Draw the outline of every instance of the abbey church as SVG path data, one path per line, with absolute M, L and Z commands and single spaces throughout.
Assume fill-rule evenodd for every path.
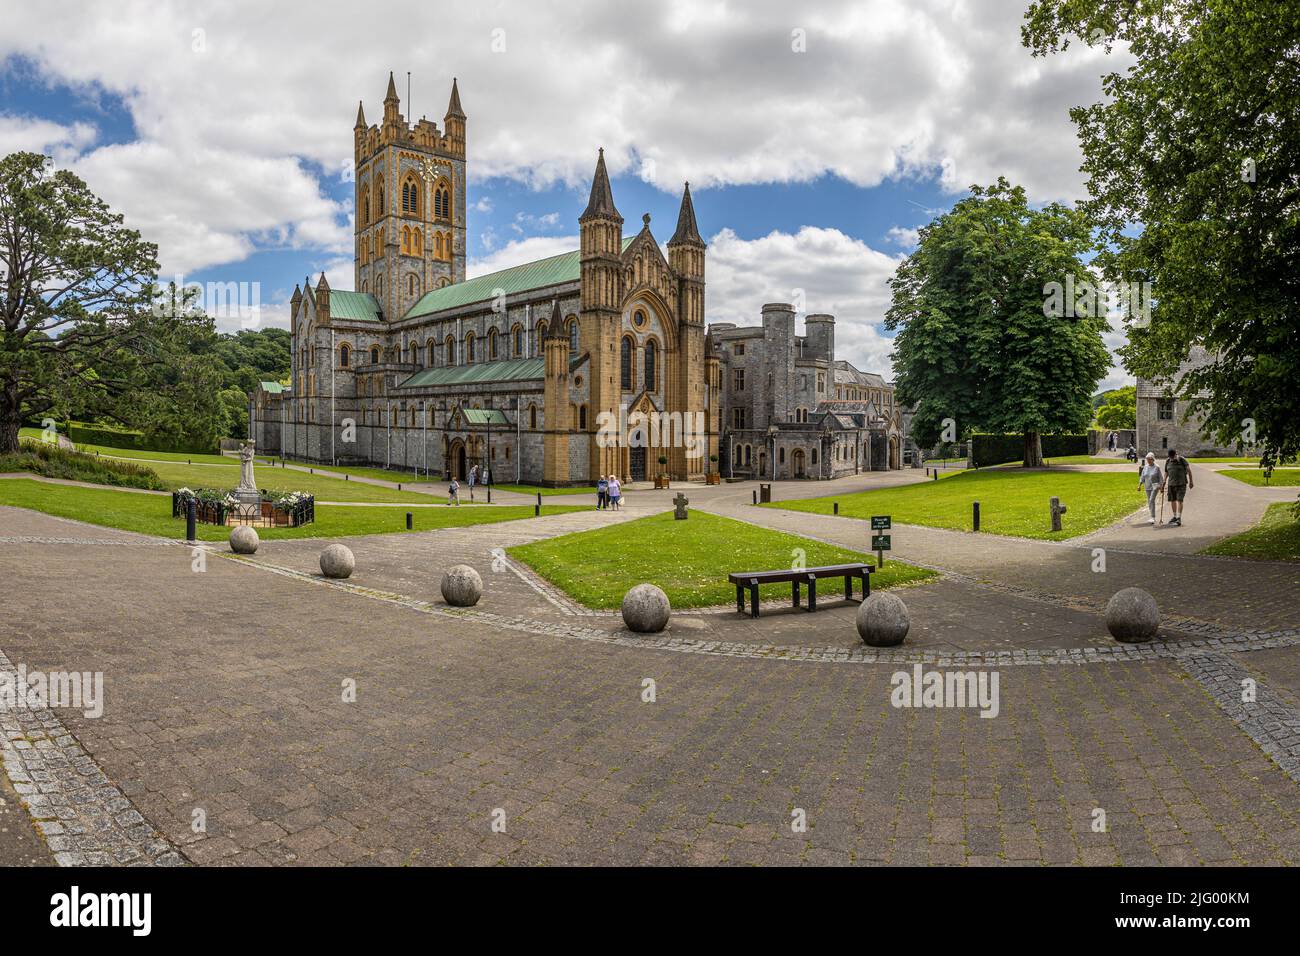
M 287 390 L 268 382 L 252 397 L 252 435 L 261 449 L 315 462 L 374 463 L 464 477 L 472 464 L 491 470 L 495 482 L 519 481 L 554 486 L 589 483 L 603 473 L 639 481 L 663 473 L 681 479 L 702 478 L 718 448 L 719 365 L 706 346 L 704 291 L 705 244 L 699 234 L 688 186 L 683 190 L 678 221 L 664 257 L 644 215 L 640 232 L 625 237 L 601 151 L 597 156 L 588 205 L 579 218 L 579 250 L 466 280 L 466 120 L 455 79 L 442 129 L 428 119 L 406 122 L 391 74 L 380 124 L 369 126 L 359 105 L 355 130 L 355 290 L 331 289 L 324 277 L 295 290 L 291 302 L 292 382 Z M 608 427 L 635 419 L 638 412 L 700 423 L 694 441 L 682 441 L 678 432 Z
M 369 464 L 464 478 L 473 465 L 490 471 L 496 484 L 589 485 L 603 474 L 637 482 L 662 475 L 681 480 L 703 479 L 707 473 L 756 478 L 824 478 L 901 466 L 900 448 L 907 444 L 905 420 L 886 381 L 835 358 L 833 315 L 806 315 L 806 335 L 796 335 L 794 307 L 776 302 L 763 307 L 762 326 L 705 325 L 705 256 L 688 184 L 683 190 L 675 230 L 662 252 L 645 214 L 639 232 L 626 237 L 601 150 L 597 155 L 588 204 L 578 219 L 579 249 L 487 275 L 466 279 L 466 117 L 454 79 L 442 129 L 427 118 L 408 124 L 390 74 L 381 123 L 369 126 L 360 104 L 354 129 L 355 195 L 354 290 L 331 289 L 324 276 L 295 288 L 291 301 L 291 385 L 266 382 L 250 397 L 250 434 L 263 452 L 314 462 Z

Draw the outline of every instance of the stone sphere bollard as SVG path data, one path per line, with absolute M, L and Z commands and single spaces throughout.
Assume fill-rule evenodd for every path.
M 322 551 L 320 558 L 320 566 L 322 574 L 327 578 L 346 579 L 351 575 L 355 567 L 355 559 L 351 550 L 346 546 L 339 544 L 331 544 Z
M 669 600 L 664 591 L 653 584 L 645 583 L 634 586 L 626 593 L 622 605 L 621 613 L 626 626 L 632 631 L 638 633 L 657 633 L 663 630 L 669 619 L 671 608 Z
M 446 571 L 441 582 L 441 591 L 444 601 L 450 605 L 460 607 L 472 607 L 481 599 L 483 584 L 480 575 L 473 567 L 464 564 L 454 566 Z
M 889 593 L 878 592 L 872 594 L 859 607 L 856 614 L 856 628 L 865 644 L 875 647 L 888 647 L 902 644 L 910 628 L 910 618 L 908 610 L 901 598 Z
M 252 554 L 256 552 L 260 542 L 258 534 L 253 527 L 246 525 L 238 525 L 232 529 L 229 538 L 229 544 L 232 551 L 238 554 Z
M 1157 603 L 1152 595 L 1140 588 L 1130 587 L 1116 592 L 1106 605 L 1105 622 L 1109 633 L 1118 641 L 1128 643 L 1147 642 L 1157 635 L 1160 615 Z

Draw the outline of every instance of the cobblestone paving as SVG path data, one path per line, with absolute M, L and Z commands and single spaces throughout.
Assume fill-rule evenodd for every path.
M 187 549 L 138 549 L 124 567 L 99 547 L 27 544 L 0 549 L 0 568 L 15 595 L 0 626 L 0 644 L 31 668 L 106 671 L 105 717 L 62 714 L 64 726 L 147 820 L 194 863 L 937 863 L 941 864 L 1288 863 L 1300 861 L 1300 788 L 1230 722 L 1177 654 L 1234 643 L 1232 637 L 1188 638 L 1208 643 L 1098 648 L 1104 658 L 1053 650 L 1058 666 L 1033 666 L 1028 650 L 961 658 L 1000 675 L 999 717 L 984 720 L 972 709 L 892 708 L 894 664 L 838 648 L 823 660 L 763 659 L 752 644 L 679 654 L 569 618 L 507 626 L 514 607 L 459 614 L 402 604 L 229 560 L 209 560 L 206 573 L 192 573 Z M 1288 646 L 1295 637 L 1253 635 L 1238 646 Z M 555 639 L 564 628 L 590 630 L 588 642 Z M 190 831 L 195 808 L 207 813 L 207 834 Z M 341 700 L 345 679 L 356 680 L 356 702 Z M 797 809 L 808 817 L 806 833 L 791 828 Z M 655 703 L 643 701 L 647 677 L 655 682 Z M 1098 809 L 1106 811 L 1105 830 L 1092 830 Z

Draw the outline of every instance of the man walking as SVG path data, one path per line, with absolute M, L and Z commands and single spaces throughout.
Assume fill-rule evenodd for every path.
M 597 507 L 598 510 L 604 510 L 609 486 L 606 476 L 600 475 L 597 485 L 597 496 L 598 500 Z
M 1186 458 L 1179 455 L 1176 450 L 1171 448 L 1168 453 L 1165 466 L 1166 496 L 1171 506 L 1172 514 L 1170 524 L 1181 527 L 1184 498 L 1187 489 L 1194 486 L 1191 473 L 1190 464 Z
M 1156 522 L 1156 510 L 1159 493 L 1164 489 L 1166 480 L 1158 465 L 1153 452 L 1148 452 L 1139 474 L 1139 485 L 1146 492 L 1150 516 L 1150 524 L 1154 526 Z
M 451 477 L 449 485 L 449 495 L 448 506 L 454 504 L 459 507 L 459 484 L 455 477 Z
M 474 499 L 474 490 L 478 476 L 478 465 L 474 463 L 469 470 L 468 475 L 468 482 L 471 499 L 472 502 Z

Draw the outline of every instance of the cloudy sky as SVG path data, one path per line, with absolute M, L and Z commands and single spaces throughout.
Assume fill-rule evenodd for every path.
M 407 119 L 425 115 L 442 125 L 452 77 L 458 77 L 468 130 L 470 275 L 577 248 L 577 225 L 599 145 L 605 148 L 618 207 L 634 232 L 646 212 L 661 243 L 671 235 L 682 181 L 691 181 L 701 232 L 709 243 L 707 309 L 709 319 L 756 323 L 762 303 L 803 298 L 808 312 L 834 312 L 842 357 L 888 375 L 890 343 L 880 324 L 889 299 L 886 280 L 914 242 L 915 230 L 966 194 L 967 186 L 1005 176 L 1024 185 L 1035 202 L 1081 198 L 1080 155 L 1068 108 L 1100 99 L 1100 75 L 1118 64 L 1100 51 L 1078 49 L 1046 61 L 1032 59 L 1019 43 L 1022 0 L 828 0 L 805 6 L 780 0 L 643 2 L 544 0 L 463 3 L 119 2 L 0 1 L 0 151 L 41 150 L 75 171 L 159 247 L 165 278 L 260 283 L 263 323 L 283 325 L 294 282 L 324 270 L 335 288 L 352 288 L 351 132 L 360 99 L 372 124 L 380 117 L 389 70 L 394 71 Z

